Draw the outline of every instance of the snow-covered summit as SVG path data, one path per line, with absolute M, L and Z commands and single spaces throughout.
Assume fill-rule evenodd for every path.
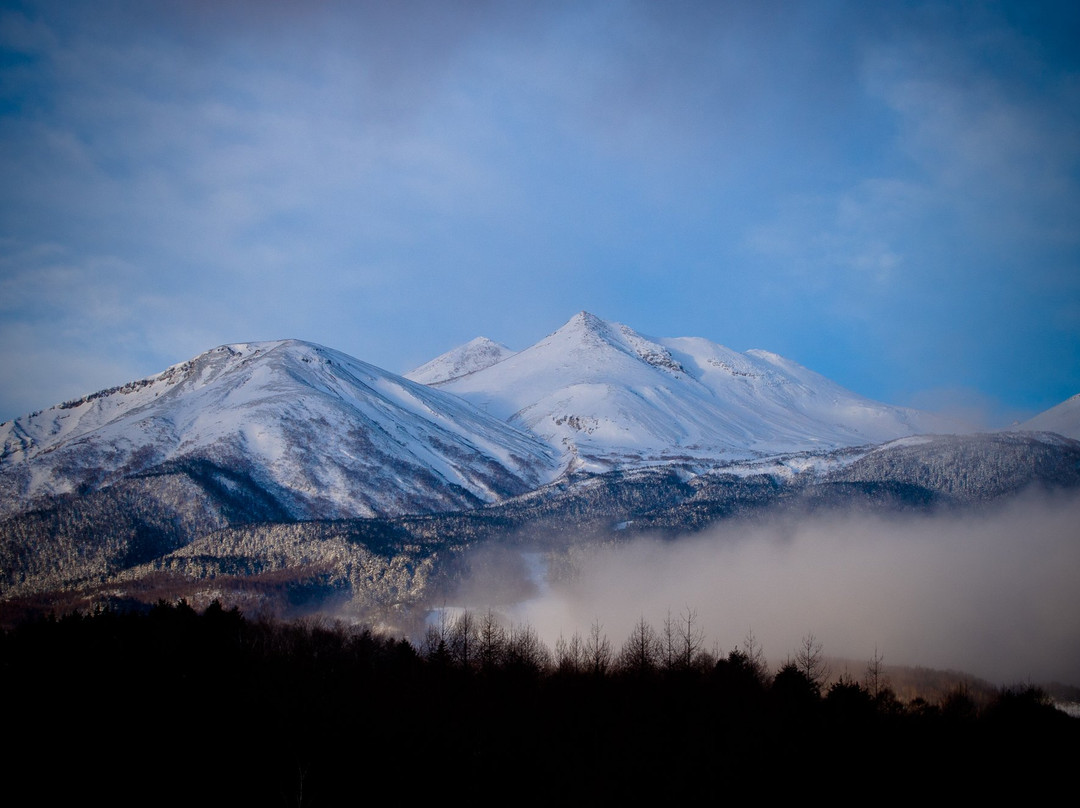
M 481 336 L 438 357 L 404 374 L 405 378 L 423 384 L 434 385 L 481 370 L 501 361 L 515 353 L 506 346 Z
M 321 518 L 453 509 L 495 500 L 545 482 L 558 470 L 549 449 L 533 437 L 486 414 L 455 396 L 415 383 L 334 350 L 299 340 L 224 345 L 145 379 L 68 402 L 0 426 L 0 496 L 13 508 L 44 496 L 98 488 L 166 464 L 194 458 L 245 471 L 298 518 Z
M 793 362 L 764 351 L 737 352 L 702 338 L 654 338 L 583 311 L 538 343 L 484 369 L 440 383 L 439 388 L 460 395 L 490 413 L 539 436 L 561 452 L 571 465 L 596 469 L 680 460 L 698 463 L 718 462 L 795 451 L 824 450 L 882 442 L 911 434 L 953 432 L 963 427 L 942 417 L 868 400 Z

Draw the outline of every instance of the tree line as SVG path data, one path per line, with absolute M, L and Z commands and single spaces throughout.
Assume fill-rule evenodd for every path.
M 877 651 L 860 680 L 827 677 L 821 643 L 812 635 L 775 671 L 769 669 L 752 634 L 725 655 L 705 650 L 696 614 L 688 609 L 655 629 L 641 618 L 619 647 L 612 645 L 599 623 L 548 648 L 529 625 L 505 626 L 493 612 L 447 614 L 417 643 L 352 625 L 249 618 L 216 602 L 200 612 L 181 600 L 139 612 L 99 611 L 30 621 L 0 634 L 0 686 L 7 697 L 6 718 L 8 788 L 50 803 L 106 797 L 113 803 L 354 804 L 387 788 L 415 797 L 443 799 L 456 792 L 473 804 L 665 800 L 757 794 L 831 779 L 849 786 L 933 771 L 937 781 L 970 793 L 980 771 L 1026 783 L 1029 795 L 1055 766 L 1071 765 L 1080 740 L 1079 722 L 1054 709 L 1037 687 L 1005 688 L 984 707 L 959 690 L 939 703 L 901 703 L 887 686 Z

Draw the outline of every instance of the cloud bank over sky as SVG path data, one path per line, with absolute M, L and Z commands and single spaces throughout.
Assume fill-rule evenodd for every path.
M 997 421 L 1042 410 L 1080 391 L 1080 16 L 1073 3 L 626 3 L 65 2 L 0 3 L 0 392 L 0 420 L 148 374 L 224 342 L 291 337 L 314 340 L 400 373 L 480 333 L 519 349 L 546 335 L 582 308 L 656 336 L 704 336 L 737 349 L 762 347 L 787 356 L 863 394 L 893 403 L 973 411 Z
M 716 644 L 725 655 L 752 630 L 775 668 L 796 651 L 803 637 L 813 632 L 828 655 L 868 661 L 878 649 L 889 663 L 966 671 L 1000 684 L 1039 681 L 1080 682 L 1080 547 L 1075 536 L 1080 519 L 1080 498 L 1029 496 L 975 517 L 958 514 L 888 517 L 864 515 L 820 516 L 755 525 L 730 523 L 705 534 L 667 542 L 644 540 L 603 548 L 582 559 L 576 575 L 517 606 L 513 618 L 533 625 L 549 645 L 576 632 L 587 638 L 593 621 L 600 621 L 616 652 L 641 616 L 659 632 L 669 612 L 675 620 L 688 607 L 696 611 L 707 649 Z M 467 605 L 483 608 L 485 574 L 477 574 L 464 590 Z

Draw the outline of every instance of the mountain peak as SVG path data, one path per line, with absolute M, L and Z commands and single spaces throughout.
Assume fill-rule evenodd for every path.
M 299 340 L 224 344 L 150 377 L 84 397 L 0 426 L 0 516 L 54 495 L 105 488 L 138 473 L 224 464 L 241 471 L 266 496 L 295 518 L 338 518 L 468 507 L 531 489 L 557 471 L 551 449 L 535 438 L 449 394 L 417 384 L 332 349 Z M 474 341 L 474 348 L 486 348 L 495 343 Z
M 582 310 L 569 319 L 569 320 L 553 334 L 562 334 L 569 335 L 576 334 L 602 336 L 609 334 L 615 324 L 610 323 L 587 311 Z
M 480 336 L 404 374 L 405 378 L 421 384 L 436 385 L 485 369 L 515 354 L 511 349 L 484 336 Z
M 568 324 L 580 324 L 591 329 L 603 329 L 609 324 L 599 317 L 585 310 L 581 310 L 571 318 Z
M 583 309 L 545 338 L 500 363 L 449 381 L 443 388 L 544 439 L 575 467 L 604 468 L 660 462 L 674 458 L 711 463 L 795 451 L 814 451 L 874 443 L 916 433 L 945 431 L 942 421 L 925 414 L 870 401 L 781 356 L 765 351 L 736 352 L 702 338 L 659 338 L 642 335 L 624 324 L 606 321 Z
M 584 310 L 573 317 L 550 338 L 565 338 L 574 346 L 588 350 L 602 349 L 607 346 L 656 368 L 675 373 L 685 372 L 681 365 L 672 356 L 669 350 L 651 338 L 645 337 L 624 324 L 606 321 Z

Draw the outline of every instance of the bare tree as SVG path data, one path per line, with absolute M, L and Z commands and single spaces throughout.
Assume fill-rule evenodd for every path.
M 831 672 L 823 654 L 823 645 L 811 632 L 804 637 L 795 655 L 794 662 L 799 671 L 820 691 L 827 681 Z
M 473 656 L 476 652 L 476 644 L 478 629 L 476 617 L 472 612 L 467 609 L 461 612 L 451 627 L 449 638 L 450 651 L 453 658 L 457 664 L 464 668 L 469 668 L 474 662 Z
M 875 645 L 873 657 L 867 663 L 864 680 L 864 685 L 866 689 L 873 698 L 878 698 L 881 693 L 889 687 L 889 682 L 883 671 L 883 667 L 884 656 Z
M 607 637 L 603 632 L 603 626 L 595 619 L 590 630 L 590 634 L 586 642 L 586 655 L 587 661 L 594 675 L 601 676 L 606 674 L 612 660 L 612 652 L 610 643 Z
M 587 670 L 587 662 L 585 644 L 580 634 L 575 632 L 568 642 L 561 634 L 555 644 L 555 662 L 558 672 L 566 674 L 576 674 Z
M 704 632 L 700 625 L 697 611 L 688 605 L 681 614 L 676 628 L 678 651 L 678 665 L 688 671 L 693 665 L 696 657 L 704 642 Z
M 489 607 L 481 618 L 477 632 L 476 657 L 482 669 L 491 670 L 501 665 L 504 659 L 506 648 L 506 632 L 493 610 Z
M 664 624 L 660 640 L 661 644 L 662 662 L 665 669 L 670 670 L 674 669 L 679 659 L 678 646 L 678 629 L 669 609 Z
M 431 624 L 427 627 L 423 643 L 423 652 L 425 657 L 431 661 L 444 664 L 450 661 L 451 624 L 446 608 L 444 606 L 439 612 L 437 623 Z
M 747 633 L 744 637 L 742 644 L 742 649 L 749 665 L 757 677 L 762 683 L 767 682 L 769 677 L 767 661 L 763 652 L 763 648 L 751 629 L 748 629 Z
M 627 640 L 621 648 L 617 662 L 619 668 L 624 671 L 637 673 L 643 675 L 655 670 L 659 665 L 662 655 L 662 643 L 653 628 L 641 616 Z
M 538 672 L 546 670 L 550 663 L 550 652 L 541 640 L 533 627 L 527 623 L 513 626 L 506 645 L 506 653 L 507 663 L 520 669 L 526 669 Z

